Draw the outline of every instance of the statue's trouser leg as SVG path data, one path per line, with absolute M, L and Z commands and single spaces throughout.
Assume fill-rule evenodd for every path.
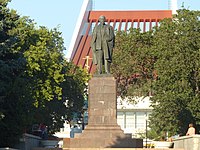
M 109 60 L 105 60 L 104 62 L 105 66 L 105 71 L 106 73 L 110 73 L 110 62 L 107 61 Z
M 103 61 L 102 63 L 103 58 L 102 60 L 103 56 L 103 51 L 102 50 L 98 50 L 96 51 L 97 57 L 97 68 L 98 74 L 101 74 L 102 72 L 102 67 Z

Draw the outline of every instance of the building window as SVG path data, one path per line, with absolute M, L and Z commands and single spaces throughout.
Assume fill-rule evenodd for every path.
M 135 113 L 133 112 L 126 112 L 126 123 L 125 127 L 127 128 L 131 128 L 134 129 L 135 127 Z
M 125 121 L 124 112 L 117 112 L 117 124 L 121 126 L 122 129 L 126 128 L 125 127 Z
M 145 121 L 146 117 L 146 113 L 144 112 L 136 112 L 136 128 L 139 129 L 145 129 L 146 123 L 146 119 Z

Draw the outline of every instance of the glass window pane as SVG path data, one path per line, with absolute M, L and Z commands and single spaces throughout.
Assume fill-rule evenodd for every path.
M 134 112 L 126 112 L 126 128 L 133 128 L 134 130 L 135 126 L 135 116 Z
M 146 117 L 146 113 L 144 112 L 136 112 L 136 128 L 139 129 L 144 129 L 146 124 L 146 119 L 145 121 Z
M 124 113 L 122 112 L 117 112 L 117 124 L 121 126 L 122 129 L 124 129 Z

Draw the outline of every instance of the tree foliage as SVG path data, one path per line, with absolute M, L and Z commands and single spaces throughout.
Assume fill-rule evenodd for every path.
M 84 102 L 87 101 L 88 96 L 86 95 L 88 94 L 87 89 L 87 85 L 88 81 L 90 78 L 90 76 L 85 69 L 82 69 L 72 63 L 67 63 L 65 64 L 64 65 L 65 71 L 66 73 L 64 77 L 65 79 L 63 83 L 62 82 L 63 95 L 63 99 L 67 100 L 66 101 L 67 107 L 66 118 L 69 122 L 73 119 L 74 113 L 82 114 L 84 110 L 83 111 Z
M 170 135 L 177 134 L 185 134 L 186 131 L 190 122 L 193 122 L 197 124 L 200 124 L 199 112 L 197 108 L 199 104 L 200 92 L 199 87 L 200 89 L 200 62 L 199 64 L 200 56 L 200 23 L 199 19 L 200 11 L 191 11 L 184 9 L 178 10 L 178 15 L 176 15 L 171 19 L 165 19 L 160 23 L 160 27 L 156 29 L 154 37 L 154 45 L 153 49 L 155 54 L 156 59 L 155 68 L 158 74 L 158 78 L 153 84 L 153 89 L 154 95 L 152 99 L 154 110 L 151 119 L 151 126 L 158 132 L 163 131 L 167 132 L 168 131 Z
M 154 70 L 153 65 L 155 60 L 150 49 L 153 43 L 152 42 L 152 32 L 147 32 L 141 33 L 140 29 L 135 29 L 129 28 L 131 29 L 127 31 L 129 32 L 123 31 L 121 31 L 117 32 L 116 37 L 116 43 L 115 50 L 113 54 L 113 60 L 112 71 L 117 80 L 118 86 L 118 94 L 123 97 L 141 96 L 148 95 L 149 95 L 150 83 L 154 77 Z
M 8 0 L 0 1 L 0 80 L 0 140 L 0 147 L 10 146 L 11 147 L 18 141 L 23 132 L 30 132 L 31 126 L 35 123 L 45 123 L 48 127 L 49 132 L 52 133 L 59 130 L 63 123 L 63 119 L 68 119 L 70 120 L 72 116 L 68 115 L 68 118 L 63 118 L 66 114 L 70 114 L 74 112 L 81 112 L 85 97 L 86 82 L 89 77 L 85 71 L 77 67 L 68 62 L 64 59 L 63 50 L 65 50 L 63 44 L 63 40 L 61 36 L 61 32 L 56 28 L 50 30 L 45 27 L 41 26 L 38 27 L 36 23 L 28 17 L 20 17 L 15 10 L 11 10 L 7 8 Z M 66 108 L 66 100 L 73 104 Z
M 23 85 L 27 83 L 27 78 L 24 78 L 25 64 L 25 60 L 22 52 L 15 50 L 16 43 L 18 39 L 17 39 L 16 35 L 11 32 L 13 30 L 17 27 L 17 22 L 19 18 L 15 11 L 11 11 L 6 8 L 7 2 L 3 0 L 0 5 L 0 49 L 0 97 L 0 116 L 1 141 L 1 145 L 6 144 L 10 141 L 8 137 L 9 134 L 15 137 L 13 139 L 14 143 L 19 136 L 18 132 L 22 132 L 24 128 L 20 128 L 25 125 L 26 118 L 26 114 L 29 114 L 26 106 L 30 106 L 29 101 L 23 101 L 22 99 L 27 96 L 26 90 Z M 17 124 L 16 127 L 12 125 Z
M 130 97 L 132 96 L 147 96 L 149 92 L 152 94 L 151 101 L 154 109 L 150 118 L 150 126 L 153 132 L 158 134 L 158 136 L 166 132 L 170 135 L 181 134 L 185 134 L 188 127 L 188 123 L 192 122 L 198 125 L 200 124 L 200 114 L 197 106 L 200 104 L 200 73 L 200 32 L 199 11 L 191 11 L 183 8 L 183 9 L 178 10 L 178 14 L 173 16 L 173 18 L 166 18 L 159 23 L 159 26 L 150 31 L 143 33 L 136 29 L 130 29 L 128 32 L 122 31 L 117 32 L 116 39 L 116 44 L 113 61 L 112 71 L 119 83 L 118 86 L 118 92 L 120 96 Z

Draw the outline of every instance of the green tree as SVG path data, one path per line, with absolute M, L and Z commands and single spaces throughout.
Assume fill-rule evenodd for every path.
M 27 30 L 22 30 L 26 33 L 20 33 L 20 35 L 24 35 L 21 40 L 24 41 L 23 46 L 28 47 L 24 53 L 24 57 L 26 58 L 27 74 L 29 78 L 29 92 L 34 102 L 34 110 L 33 123 L 45 123 L 48 127 L 49 132 L 51 133 L 56 130 L 59 130 L 59 128 L 62 124 L 61 122 L 61 118 L 64 112 L 60 112 L 64 106 L 62 99 L 62 91 L 61 84 L 64 80 L 64 74 L 62 73 L 63 67 L 64 58 L 62 53 L 64 49 L 63 44 L 63 40 L 60 35 L 62 34 L 56 30 L 58 29 L 49 30 L 44 27 L 40 27 L 36 30 L 34 25 L 31 21 L 30 24 L 21 25 L 23 27 L 27 27 Z M 28 21 L 24 21 L 25 23 Z
M 64 65 L 64 70 L 65 74 L 64 78 L 65 78 L 64 82 L 62 84 L 63 94 L 63 98 L 66 102 L 67 107 L 66 114 L 66 119 L 70 122 L 73 118 L 74 113 L 83 114 L 84 109 L 83 111 L 84 102 L 87 101 L 88 98 L 87 93 L 88 95 L 87 87 L 88 89 L 87 84 L 90 78 L 90 76 L 85 69 L 81 69 L 81 68 L 75 65 L 71 62 L 66 62 Z
M 161 22 L 159 28 L 155 29 L 154 40 L 154 45 L 153 49 L 156 58 L 155 69 L 158 75 L 158 79 L 153 82 L 153 89 L 154 95 L 152 99 L 154 110 L 152 114 L 151 121 L 151 127 L 159 133 L 162 131 L 168 132 L 172 135 L 177 134 L 185 134 L 189 123 L 192 122 L 199 124 L 200 122 L 200 115 L 197 107 L 200 103 L 199 104 L 200 94 L 200 73 L 200 62 L 199 64 L 200 56 L 200 23 L 199 19 L 200 11 L 193 11 L 182 9 L 171 19 L 165 19 Z
M 116 37 L 116 42 L 114 51 L 113 56 L 113 63 L 111 67 L 112 72 L 116 78 L 117 79 L 118 87 L 118 95 L 122 97 L 128 97 L 133 100 L 133 96 L 146 96 L 150 94 L 151 84 L 150 84 L 152 80 L 154 77 L 154 64 L 155 60 L 151 50 L 149 49 L 152 47 L 153 41 L 152 31 L 142 33 L 139 29 L 130 28 L 127 32 L 125 31 L 121 31 L 117 32 Z
M 53 100 L 49 101 L 44 101 L 43 103 L 43 107 L 39 107 L 35 110 L 35 114 L 34 116 L 36 123 L 41 123 L 41 122 L 48 126 L 49 134 L 52 134 L 60 130 L 61 127 L 63 127 L 63 123 L 66 119 L 70 122 L 73 118 L 74 113 L 82 114 L 83 112 L 84 101 L 87 100 L 87 83 L 89 78 L 89 74 L 84 70 L 76 66 L 71 62 L 68 62 L 64 61 L 63 66 L 62 72 L 64 76 L 64 80 L 61 84 L 62 92 L 62 99 L 59 100 L 55 98 Z
M 60 33 L 57 28 L 52 29 L 50 30 L 42 26 L 37 27 L 33 21 L 27 17 L 21 17 L 13 10 L 7 9 L 8 0 L 0 1 L 0 80 L 0 140 L 0 147 L 4 147 L 7 146 L 12 147 L 15 143 L 19 141 L 19 137 L 25 132 L 30 131 L 32 124 L 44 122 L 49 128 L 50 134 L 57 130 L 57 132 L 62 125 L 63 121 L 62 117 L 66 114 L 78 111 L 81 111 L 84 98 L 87 76 L 85 72 L 78 67 L 74 71 L 74 66 L 66 62 L 63 55 L 64 46 L 63 45 L 63 40 Z M 65 103 L 66 99 L 75 104 L 68 109 L 65 104 Z
M 6 7 L 8 1 L 1 1 L 0 6 L 0 65 L 0 122 L 0 130 L 1 128 L 0 139 L 1 137 L 0 144 L 2 146 L 8 146 L 8 143 L 15 143 L 19 138 L 19 133 L 22 133 L 24 128 L 29 121 L 28 115 L 30 114 L 31 106 L 32 106 L 31 101 L 28 101 L 29 97 L 26 88 L 28 82 L 28 78 L 24 74 L 26 66 L 26 62 L 23 56 L 23 52 L 16 50 L 16 44 L 19 40 L 18 41 L 17 35 L 11 32 L 17 28 L 18 24 L 19 17 L 14 10 L 10 10 Z
M 32 95 L 34 96 L 35 104 L 38 107 L 42 106 L 44 101 L 49 101 L 56 97 L 57 99 L 61 99 L 61 93 L 62 95 L 60 84 L 64 79 L 62 72 L 61 74 L 62 69 L 62 65 L 64 60 L 63 55 L 63 50 L 65 49 L 63 45 L 63 40 L 61 37 L 61 33 L 56 30 L 58 29 L 49 30 L 45 27 L 36 28 L 34 23 L 28 18 L 24 17 L 20 23 L 16 32 L 19 35 L 20 41 L 17 47 L 22 50 L 27 63 L 27 74 L 31 81 L 31 87 Z
M 150 92 L 153 109 L 154 107 L 150 120 L 150 126 L 152 130 L 151 132 L 155 134 L 156 133 L 161 137 L 164 133 L 168 132 L 169 135 L 181 134 L 185 134 L 186 131 L 190 122 L 196 123 L 198 126 L 200 123 L 200 116 L 198 107 L 200 100 L 199 94 L 200 84 L 200 62 L 199 64 L 200 56 L 200 32 L 199 11 L 191 11 L 186 9 L 182 9 L 177 12 L 179 13 L 171 18 L 165 19 L 160 22 L 158 27 L 156 27 L 151 31 L 143 33 L 136 29 L 131 29 L 127 32 L 123 31 L 117 32 L 116 37 L 116 46 L 114 51 L 112 71 L 118 82 L 118 94 L 123 97 L 148 96 L 149 92 Z

